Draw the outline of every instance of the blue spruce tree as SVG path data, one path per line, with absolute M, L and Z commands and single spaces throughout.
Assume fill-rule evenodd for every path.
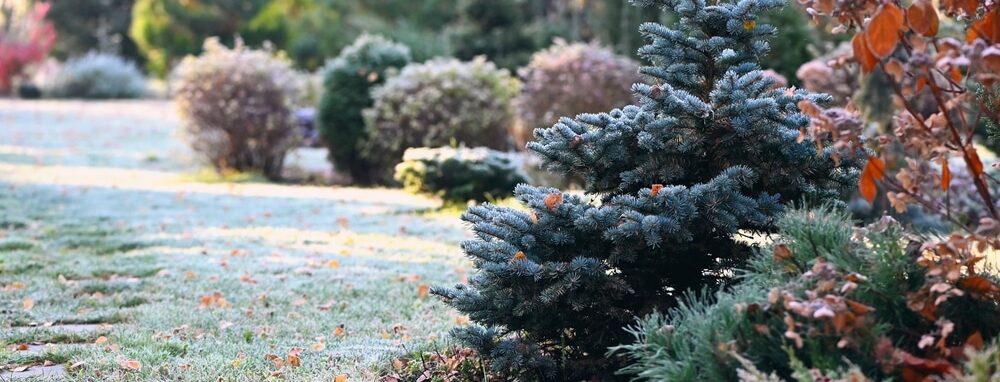
M 774 26 L 756 23 L 759 13 L 784 5 L 781 0 L 706 1 L 702 0 L 636 0 L 639 5 L 658 6 L 676 13 L 680 21 L 676 30 L 650 22 L 639 27 L 648 42 L 639 52 L 652 64 L 641 69 L 655 83 L 633 85 L 641 103 L 603 114 L 584 114 L 535 131 L 528 148 L 542 156 L 548 168 L 584 179 L 586 195 L 566 194 L 557 189 L 519 185 L 514 192 L 528 211 L 487 204 L 467 210 L 462 219 L 470 223 L 477 238 L 462 244 L 478 270 L 467 284 L 432 291 L 478 324 L 455 330 L 454 335 L 478 351 L 498 374 L 517 379 L 552 380 L 611 379 L 621 360 L 606 356 L 607 348 L 630 340 L 623 327 L 642 315 L 674 306 L 683 291 L 722 287 L 754 249 L 737 236 L 771 232 L 785 202 L 833 200 L 856 180 L 856 163 L 833 160 L 831 149 L 817 150 L 815 142 L 801 139 L 799 131 L 810 123 L 796 106 L 802 99 L 824 104 L 830 97 L 775 86 L 774 80 L 761 72 L 759 62 L 768 52 L 767 38 L 777 34 Z

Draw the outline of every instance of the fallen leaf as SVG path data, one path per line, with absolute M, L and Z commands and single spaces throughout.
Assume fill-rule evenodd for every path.
M 334 377 L 333 382 L 347 382 L 348 380 L 348 375 L 346 374 L 341 374 Z
M 284 366 L 284 360 L 276 355 L 272 354 L 266 354 L 265 359 L 271 362 L 273 366 L 277 369 L 282 369 Z
M 142 367 L 141 363 L 139 361 L 131 359 L 127 359 L 119 362 L 119 366 L 123 369 L 131 371 L 140 371 Z
M 109 341 L 107 337 L 105 336 L 100 336 L 93 342 L 98 345 L 99 345 L 107 343 Z
M 29 345 L 26 343 L 19 343 L 21 344 L 17 344 L 15 350 L 18 351 L 25 351 L 29 350 Z
M 27 311 L 31 311 L 34 306 L 34 300 L 29 297 L 25 297 L 27 298 L 24 298 L 22 303 L 24 311 L 29 312 Z
M 423 298 L 427 296 L 429 292 L 429 285 L 425 284 L 420 284 L 417 289 L 417 297 L 419 298 Z
M 296 347 L 291 349 L 287 355 L 287 360 L 288 364 L 294 367 L 298 367 L 301 366 L 301 361 L 300 354 L 305 350 L 301 348 Z
M 518 251 L 511 259 L 511 261 L 516 261 L 525 260 L 526 258 L 526 254 L 522 251 Z
M 342 323 L 334 329 L 333 335 L 336 337 L 341 337 L 345 335 L 346 333 L 345 327 Z

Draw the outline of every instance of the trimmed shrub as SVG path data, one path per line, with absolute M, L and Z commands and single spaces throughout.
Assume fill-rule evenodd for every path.
M 801 375 L 813 375 L 807 380 L 821 380 L 850 370 L 858 377 L 850 381 L 911 380 L 956 380 L 969 348 L 979 350 L 1000 336 L 1000 288 L 996 276 L 986 273 L 974 248 L 985 243 L 986 236 L 973 240 L 960 236 L 922 242 L 913 241 L 891 217 L 861 229 L 854 229 L 846 214 L 825 209 L 795 211 L 780 219 L 782 239 L 752 261 L 739 287 L 713 296 L 688 296 L 686 303 L 664 315 L 657 313 L 643 320 L 632 330 L 639 342 L 615 349 L 630 357 L 633 363 L 622 372 L 647 381 L 768 380 L 801 380 Z M 774 376 L 766 379 L 739 379 L 746 374 Z
M 496 149 L 505 149 L 510 146 L 507 131 L 514 118 L 512 102 L 521 84 L 507 72 L 482 58 L 467 62 L 450 59 L 436 59 L 426 63 L 407 66 L 399 75 L 391 78 L 383 85 L 373 90 L 374 106 L 365 111 L 367 138 L 364 154 L 371 164 L 370 170 L 376 180 L 384 183 L 392 181 L 392 171 L 407 148 L 452 145 L 481 146 Z
M 120 57 L 109 54 L 92 52 L 83 56 L 72 59 L 66 62 L 47 85 L 46 92 L 48 96 L 59 98 L 113 99 L 132 98 L 138 98 L 147 94 L 146 79 L 138 67 L 134 64 Z
M 410 53 L 407 47 L 376 35 L 362 35 L 351 45 L 343 49 L 336 58 L 327 63 L 323 71 L 323 90 L 320 102 L 318 119 L 321 136 L 330 149 L 330 159 L 338 171 L 350 175 L 355 183 L 370 184 L 375 180 L 369 170 L 371 166 L 361 154 L 362 145 L 367 138 L 362 111 L 374 104 L 370 94 L 371 88 L 383 83 L 387 77 L 410 62 Z
M 233 49 L 226 48 L 213 38 L 205 42 L 202 56 L 185 58 L 174 72 L 172 78 L 175 89 L 175 98 L 182 118 L 184 132 L 191 147 L 220 172 L 231 170 L 243 172 L 259 172 L 271 179 L 279 178 L 286 152 L 297 143 L 298 135 L 293 116 L 295 102 L 301 90 L 299 75 L 292 70 L 288 62 L 274 57 L 270 52 L 248 49 L 240 43 Z
M 555 45 L 532 56 L 530 64 L 518 71 L 524 87 L 516 102 L 520 118 L 512 132 L 518 148 L 523 149 L 526 143 L 531 140 L 534 129 L 551 126 L 562 116 L 599 112 L 625 106 L 633 102 L 631 85 L 639 81 L 638 64 L 599 45 L 578 43 L 568 44 L 558 39 Z
M 410 148 L 405 151 L 402 162 L 395 167 L 395 179 L 402 184 L 406 190 L 417 193 L 425 193 L 441 197 L 447 203 L 462 203 L 472 200 L 481 202 L 487 200 L 510 196 L 514 187 L 518 184 L 527 182 L 526 177 L 521 170 L 520 162 L 514 154 L 496 151 L 485 148 L 462 148 L 443 147 L 441 148 Z

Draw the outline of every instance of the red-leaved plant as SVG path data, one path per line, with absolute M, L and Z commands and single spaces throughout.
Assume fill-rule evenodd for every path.
M 985 236 L 992 247 L 1000 247 L 996 237 L 1000 230 L 997 200 L 997 179 L 987 172 L 973 140 L 977 125 L 981 121 L 997 123 L 1000 116 L 971 90 L 977 88 L 1000 93 L 1000 1 L 941 0 L 940 13 L 931 0 L 800 0 L 814 18 L 832 17 L 839 32 L 854 33 L 851 43 L 854 60 L 865 74 L 885 76 L 893 91 L 896 108 L 892 133 L 877 137 L 878 154 L 870 156 L 859 182 L 859 193 L 871 203 L 878 196 L 880 185 L 889 203 L 899 212 L 905 211 L 908 205 L 918 205 L 950 222 L 958 229 L 972 236 Z M 965 190 L 953 183 L 952 168 L 960 164 L 971 179 L 978 206 L 973 213 L 959 216 L 950 203 L 952 194 Z M 938 35 L 942 15 L 952 18 L 965 27 L 963 40 Z M 815 121 L 811 134 L 830 133 L 830 118 L 816 118 L 825 111 L 813 105 L 807 105 Z M 858 131 L 837 130 L 833 132 L 845 147 L 859 145 Z M 858 113 L 846 114 L 856 118 Z
M 5 93 L 10 91 L 15 78 L 23 73 L 26 68 L 45 59 L 55 42 L 56 34 L 54 27 L 46 18 L 51 4 L 44 2 L 36 3 L 24 16 L 12 17 L 14 11 L 10 9 L 4 9 L 8 22 L 0 28 L 0 93 Z

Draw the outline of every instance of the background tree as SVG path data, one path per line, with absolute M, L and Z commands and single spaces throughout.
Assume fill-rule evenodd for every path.
M 640 29 L 649 42 L 639 52 L 653 64 L 640 70 L 656 82 L 633 86 L 641 104 L 603 114 L 585 114 L 537 131 L 528 148 L 543 157 L 548 168 L 584 179 L 586 195 L 565 194 L 556 189 L 520 185 L 514 192 L 527 211 L 486 204 L 467 211 L 462 218 L 471 224 L 476 237 L 462 245 L 478 270 L 467 285 L 432 290 L 479 325 L 456 329 L 454 334 L 488 360 L 494 371 L 514 377 L 560 380 L 607 378 L 622 362 L 605 356 L 608 347 L 630 340 L 624 328 L 636 317 L 674 306 L 682 292 L 722 286 L 752 252 L 752 246 L 735 238 L 747 234 L 772 232 L 785 203 L 801 200 L 835 200 L 844 186 L 853 184 L 856 174 L 851 157 L 837 158 L 836 147 L 821 149 L 798 132 L 810 123 L 796 106 L 801 101 L 824 102 L 830 97 L 776 87 L 773 78 L 760 71 L 760 62 L 769 52 L 768 38 L 776 33 L 775 27 L 758 22 L 760 13 L 781 7 L 781 0 L 744 0 L 707 4 L 693 0 L 646 0 L 637 3 L 675 11 L 679 20 L 676 29 L 647 22 Z
M 133 8 L 132 24 L 129 33 L 148 62 L 148 68 L 151 73 L 162 76 L 168 72 L 172 64 L 187 55 L 199 53 L 205 38 L 218 37 L 224 44 L 232 44 L 236 35 L 241 33 L 247 24 L 262 8 L 268 0 L 137 0 Z
M 135 0 L 75 0 L 71 1 L 52 1 L 49 17 L 59 35 L 52 52 L 57 58 L 64 59 L 82 55 L 94 51 L 115 54 L 141 64 L 143 59 L 138 47 L 129 35 L 129 29 L 132 18 L 132 10 Z

